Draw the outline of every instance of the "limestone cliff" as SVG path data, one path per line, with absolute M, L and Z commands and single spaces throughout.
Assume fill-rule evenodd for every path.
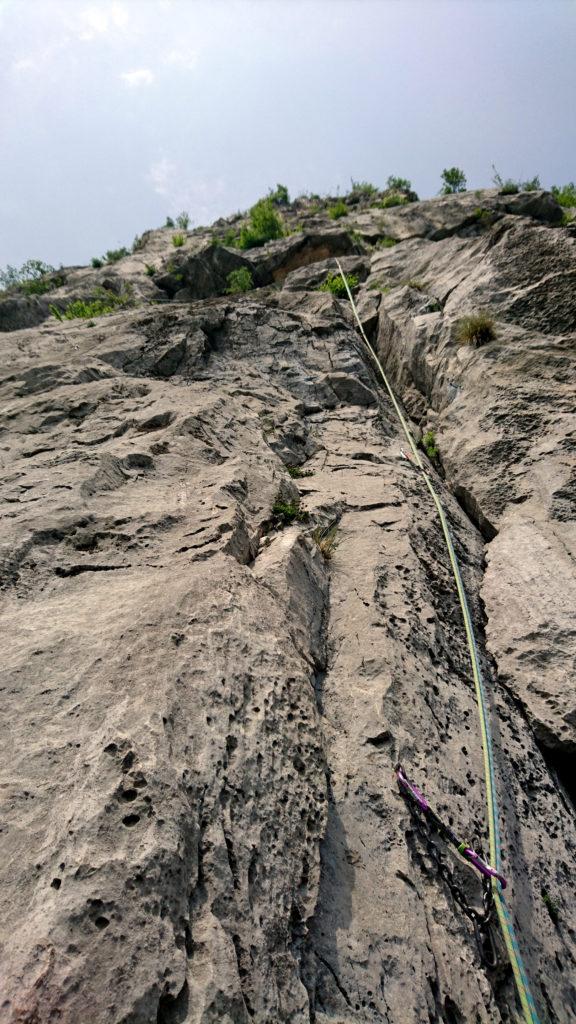
M 546 192 L 503 196 L 489 190 L 381 209 L 372 197 L 349 205 L 348 215 L 333 223 L 324 204 L 302 199 L 283 210 L 288 236 L 245 251 L 222 244 L 235 220 L 189 232 L 175 251 L 171 229 L 146 232 L 135 251 L 109 268 L 69 268 L 55 291 L 40 297 L 5 296 L 0 302 L 2 361 L 2 684 L 0 1021 L 4 1024 L 360 1024 L 494 1024 L 521 1019 L 514 984 L 496 928 L 497 967 L 483 964 L 472 926 L 455 894 L 480 905 L 480 877 L 439 841 L 427 841 L 396 784 L 392 768 L 399 760 L 458 835 L 487 854 L 486 809 L 478 717 L 461 616 L 434 503 L 403 451 L 397 420 L 357 334 L 348 301 L 317 289 L 340 260 L 355 278 L 359 313 L 419 437 L 433 430 L 436 449 L 430 469 L 445 505 L 471 605 L 490 702 L 509 899 L 542 1023 L 576 1022 L 576 901 L 574 896 L 576 719 L 574 606 L 576 239 Z M 91 320 L 56 320 L 48 311 L 92 296 L 98 286 L 120 295 L 129 283 L 134 306 Z M 489 308 L 496 337 L 479 347 L 458 340 L 460 318 Z M 230 271 L 247 268 L 257 288 L 245 294 L 226 295 Z

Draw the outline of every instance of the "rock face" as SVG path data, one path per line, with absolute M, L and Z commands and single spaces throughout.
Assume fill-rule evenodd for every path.
M 304 225 L 299 233 L 246 254 L 223 250 L 200 231 L 175 258 L 166 231 L 143 235 L 143 250 L 114 265 L 117 280 L 134 284 L 137 306 L 93 321 L 45 322 L 2 334 L 2 603 L 1 936 L 1 1024 L 360 1024 L 484 1024 L 519 1020 L 519 1006 L 502 941 L 495 926 L 497 968 L 484 965 L 462 902 L 481 907 L 480 878 L 439 839 L 428 840 L 394 782 L 398 760 L 461 837 L 487 855 L 486 809 L 478 719 L 461 616 L 436 510 L 422 479 L 403 455 L 397 420 L 356 332 L 348 303 L 314 289 L 342 254 L 346 271 L 357 273 L 359 312 L 417 432 L 433 429 L 440 455 L 432 469 L 450 521 L 474 619 L 490 702 L 508 898 L 542 1023 L 576 1022 L 576 902 L 574 897 L 576 717 L 574 681 L 574 349 L 576 320 L 574 239 L 562 226 L 554 199 L 543 193 L 501 198 L 490 191 L 387 209 L 353 206 L 343 229 L 297 203 L 285 217 Z M 496 338 L 480 348 L 457 341 L 457 320 L 490 306 Z M 259 290 L 239 297 L 222 295 L 229 266 L 252 265 Z M 104 271 L 74 270 L 52 301 L 89 293 Z M 145 274 L 144 259 L 162 270 L 177 257 L 182 290 Z M 374 249 L 357 241 L 392 235 L 398 245 Z

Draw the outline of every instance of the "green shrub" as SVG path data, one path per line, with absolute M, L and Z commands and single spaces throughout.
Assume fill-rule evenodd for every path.
M 287 471 L 289 475 L 293 478 L 301 478 L 310 477 L 314 475 L 312 470 L 303 470 L 299 465 L 294 465 L 292 466 L 287 466 Z
M 397 244 L 396 240 L 390 236 L 385 236 L 379 240 L 377 244 L 377 248 L 391 248 Z
M 453 167 L 448 169 L 444 169 L 441 175 L 443 185 L 441 189 L 441 194 L 446 195 L 456 193 L 461 193 L 466 191 L 466 177 L 463 171 L 457 167 Z
M 258 201 L 250 210 L 250 224 L 241 228 L 239 237 L 236 244 L 239 248 L 244 249 L 260 246 L 271 240 L 283 237 L 284 233 L 284 228 L 282 220 L 276 211 L 270 197 Z
M 93 257 L 91 260 L 91 266 L 96 269 L 97 269 L 101 268 L 104 264 L 104 263 L 103 259 L 97 257 Z
M 386 196 L 377 204 L 379 208 L 385 209 L 397 206 L 405 205 L 409 204 L 410 201 L 406 195 L 395 193 L 391 193 Z
M 174 220 L 170 217 L 166 217 L 165 226 L 167 228 L 172 228 L 172 229 L 176 227 Z
M 281 529 L 295 522 L 302 522 L 307 519 L 308 514 L 300 508 L 300 500 L 290 501 L 284 501 L 279 499 L 274 502 L 272 509 L 272 523 L 277 529 Z
M 145 266 L 145 271 L 148 276 L 153 277 L 157 272 L 157 268 L 153 265 L 146 263 Z
M 345 279 L 341 275 L 330 272 L 325 280 L 316 290 L 324 292 L 328 292 L 340 298 L 347 297 L 347 293 L 345 281 L 346 280 L 351 291 L 360 284 L 357 276 L 353 274 L 345 275 Z
M 278 183 L 275 190 L 269 190 L 268 197 L 275 206 L 284 206 L 289 205 L 290 201 L 289 192 L 287 186 Z
M 139 251 L 143 246 L 143 239 L 141 235 L 136 235 L 133 241 L 132 246 L 132 253 Z
M 494 172 L 493 177 L 493 183 L 498 190 L 500 194 L 505 195 L 517 194 L 519 191 L 519 184 L 512 179 L 508 179 L 504 180 L 497 170 L 494 164 L 491 164 Z
M 378 193 L 377 188 L 372 184 L 366 181 L 356 181 L 351 178 L 351 190 L 349 194 L 351 197 L 358 198 L 368 198 Z
M 492 211 L 486 208 L 481 207 L 477 207 L 474 211 L 474 215 L 479 224 L 483 226 L 487 226 L 491 224 L 493 219 L 493 215 Z
M 559 204 L 564 207 L 576 207 L 576 185 L 572 182 L 562 186 L 552 186 L 551 191 Z
M 120 259 L 129 255 L 129 251 L 126 247 L 122 247 L 115 250 L 107 250 L 105 257 L 105 261 L 110 264 L 119 261 Z
M 412 184 L 410 180 L 395 176 L 389 176 L 387 180 L 387 189 L 394 191 L 405 191 L 409 192 L 412 191 Z
M 439 450 L 436 444 L 435 435 L 433 429 L 425 432 L 422 438 L 421 446 L 426 453 L 428 457 L 433 464 L 438 464 L 439 460 Z
M 182 247 L 185 243 L 185 235 L 181 233 L 177 233 L 172 236 L 172 242 L 173 246 L 177 248 Z
M 493 319 L 485 313 L 479 313 L 464 317 L 458 322 L 456 336 L 458 341 L 462 344 L 469 344 L 478 347 L 486 344 L 495 339 L 496 335 L 495 327 Z
M 184 231 L 188 229 L 190 223 L 190 219 L 189 215 L 187 211 L 183 211 L 176 217 L 176 225 Z
M 331 219 L 336 220 L 348 214 L 348 208 L 346 204 L 343 200 L 339 199 L 334 205 L 328 207 L 328 215 Z
M 227 284 L 228 286 L 226 290 L 228 294 L 234 294 L 247 292 L 254 287 L 254 283 L 252 275 L 249 269 L 244 266 L 230 272 L 227 277 Z
M 357 229 L 353 229 L 347 231 L 348 236 L 353 243 L 364 248 L 365 241 L 361 233 Z
M 122 293 L 118 295 L 104 288 L 96 289 L 92 301 L 76 300 L 69 304 L 63 312 L 53 304 L 48 307 L 50 312 L 57 320 L 88 319 L 104 315 L 122 308 L 126 308 L 134 303 L 132 287 L 126 286 Z
M 0 285 L 4 288 L 10 288 L 19 286 L 28 285 L 33 282 L 38 282 L 45 278 L 47 275 L 55 273 L 55 267 L 36 259 L 28 259 L 19 269 L 8 264 L 4 271 L 0 271 Z
M 563 226 L 568 226 L 576 221 L 576 215 L 566 210 L 563 211 L 562 219 L 560 223 Z
M 238 247 L 238 237 L 236 232 L 233 228 L 229 228 L 226 232 L 222 240 L 222 245 L 229 247 Z
M 53 275 L 44 277 L 37 279 L 23 282 L 18 288 L 24 295 L 40 295 L 60 287 L 65 284 L 66 278 L 64 274 L 58 273 Z
M 533 191 L 540 190 L 542 186 L 538 175 L 534 176 L 533 178 L 523 182 L 514 180 L 510 178 L 503 180 L 496 168 L 492 165 L 494 173 L 493 178 L 493 183 L 498 189 L 500 194 L 505 195 L 517 194 L 520 191 Z

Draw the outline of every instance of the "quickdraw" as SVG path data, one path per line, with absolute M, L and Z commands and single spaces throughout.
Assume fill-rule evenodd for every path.
M 417 786 L 409 780 L 400 764 L 395 767 L 396 778 L 402 795 L 408 798 L 408 804 L 417 830 L 426 847 L 428 854 L 435 863 L 440 877 L 446 882 L 454 900 L 472 924 L 481 961 L 487 967 L 494 970 L 501 964 L 491 926 L 494 914 L 494 903 L 491 879 L 496 878 L 504 890 L 507 881 L 466 843 L 460 840 L 449 825 L 447 825 L 431 807 L 426 798 Z M 433 832 L 451 844 L 463 858 L 482 875 L 482 912 L 471 906 L 469 900 L 456 881 L 454 874 L 447 865 L 433 837 Z
M 402 791 L 408 794 L 418 807 L 434 825 L 439 833 L 449 841 L 466 860 L 470 863 L 485 877 L 489 879 L 494 878 L 499 881 L 503 890 L 507 887 L 507 881 L 501 874 L 489 865 L 470 847 L 465 843 L 459 840 L 451 828 L 443 822 L 430 806 L 427 800 L 418 788 L 408 779 L 399 763 L 395 770 L 398 782 Z

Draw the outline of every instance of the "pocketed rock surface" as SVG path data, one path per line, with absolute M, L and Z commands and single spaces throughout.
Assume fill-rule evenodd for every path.
M 497 1024 L 521 1019 L 510 967 L 496 926 L 497 967 L 482 963 L 472 925 L 454 894 L 481 908 L 480 877 L 439 840 L 427 840 L 393 779 L 397 761 L 462 838 L 488 856 L 484 776 L 476 703 L 461 615 L 438 519 L 428 489 L 410 461 L 393 410 L 357 335 L 348 303 L 315 289 L 339 258 L 356 277 L 359 312 L 418 437 L 432 428 L 440 454 L 430 469 L 447 513 L 474 619 L 491 714 L 508 899 L 542 1023 L 576 1022 L 575 785 L 576 744 L 574 530 L 575 240 L 552 197 L 542 192 L 503 198 L 491 190 L 382 210 L 367 199 L 336 224 L 304 200 L 285 210 L 298 233 L 245 254 L 218 245 L 228 221 L 189 234 L 175 271 L 169 231 L 147 232 L 138 252 L 113 266 L 117 289 L 132 283 L 136 306 L 92 321 L 47 319 L 48 303 L 90 295 L 107 271 L 72 268 L 57 295 L 35 300 L 32 326 L 21 325 L 31 300 L 0 300 L 2 364 L 2 751 L 0 781 L 0 1021 L 4 1024 L 441 1024 Z M 496 338 L 480 348 L 457 341 L 458 318 L 488 308 L 495 321 Z M 224 295 L 228 270 L 250 263 L 258 289 L 242 296 Z M 158 266 L 157 283 L 143 269 L 146 260 Z M 377 239 L 393 236 L 399 244 L 379 249 Z

